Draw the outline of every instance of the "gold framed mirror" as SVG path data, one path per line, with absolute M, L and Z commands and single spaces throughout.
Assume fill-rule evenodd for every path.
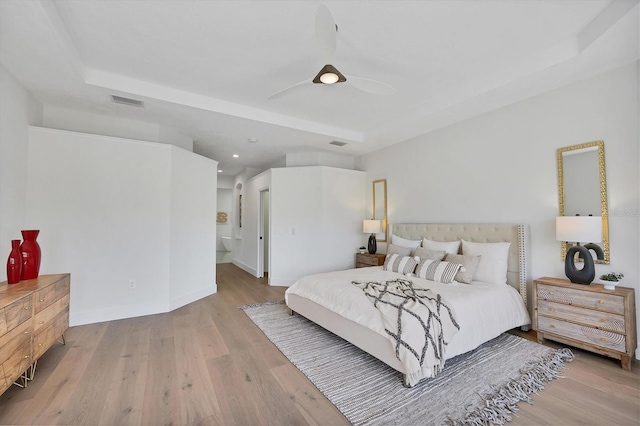
M 603 140 L 586 143 L 557 149 L 559 216 L 586 216 L 590 215 L 602 217 L 602 247 L 604 254 L 604 260 L 593 259 L 597 263 L 610 264 L 610 256 L 608 232 L 608 209 L 605 170 L 604 144 Z M 568 248 L 566 242 L 561 242 L 561 258 L 565 259 Z
M 376 235 L 376 240 L 380 242 L 386 242 L 388 237 L 387 214 L 387 183 L 386 179 L 382 179 L 378 180 L 374 180 L 372 184 L 373 188 L 373 210 L 372 219 L 381 220 L 382 232 Z

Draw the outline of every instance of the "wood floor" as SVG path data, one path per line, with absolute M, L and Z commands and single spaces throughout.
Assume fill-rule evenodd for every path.
M 0 424 L 129 425 L 269 425 L 308 424 L 338 425 L 349 424 L 342 415 L 271 343 L 237 306 L 283 299 L 284 288 L 270 287 L 231 264 L 219 264 L 218 269 L 218 293 L 170 313 L 70 328 L 66 335 L 67 345 L 56 344 L 40 359 L 35 379 L 24 389 L 13 386 L 0 397 Z M 551 382 L 543 392 L 533 396 L 534 405 L 520 403 L 520 412 L 511 425 L 638 425 L 640 417 L 640 363 L 634 362 L 631 372 L 623 371 L 615 360 L 574 349 L 576 359 L 564 373 L 565 378 Z M 534 331 L 524 337 L 535 339 Z

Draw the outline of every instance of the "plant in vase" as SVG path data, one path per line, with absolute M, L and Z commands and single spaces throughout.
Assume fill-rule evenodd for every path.
M 600 275 L 600 279 L 605 289 L 609 289 L 611 290 L 615 289 L 616 285 L 620 284 L 624 275 L 620 273 L 611 272 L 611 273 Z
M 363 246 L 362 246 L 359 248 L 359 252 L 362 254 L 366 253 L 367 249 Z

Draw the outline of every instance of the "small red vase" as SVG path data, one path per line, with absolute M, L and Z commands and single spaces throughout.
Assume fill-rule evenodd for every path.
M 20 281 L 22 266 L 22 258 L 20 250 L 20 240 L 11 240 L 12 249 L 8 258 L 7 263 L 7 280 L 8 284 L 14 284 Z
M 22 264 L 21 279 L 25 280 L 37 278 L 39 272 L 41 257 L 41 252 L 40 247 L 36 239 L 39 233 L 39 230 L 22 230 L 23 241 L 20 247 L 22 258 Z

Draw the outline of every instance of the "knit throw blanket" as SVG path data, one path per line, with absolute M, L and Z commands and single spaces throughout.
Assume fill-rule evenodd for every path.
M 362 289 L 367 297 L 381 313 L 387 333 L 394 347 L 396 356 L 406 369 L 405 385 L 412 388 L 421 378 L 433 377 L 441 371 L 445 364 L 445 351 L 447 345 L 460 328 L 456 320 L 454 311 L 442 297 L 429 289 L 414 286 L 412 280 L 396 279 L 382 283 L 353 281 L 352 284 Z

